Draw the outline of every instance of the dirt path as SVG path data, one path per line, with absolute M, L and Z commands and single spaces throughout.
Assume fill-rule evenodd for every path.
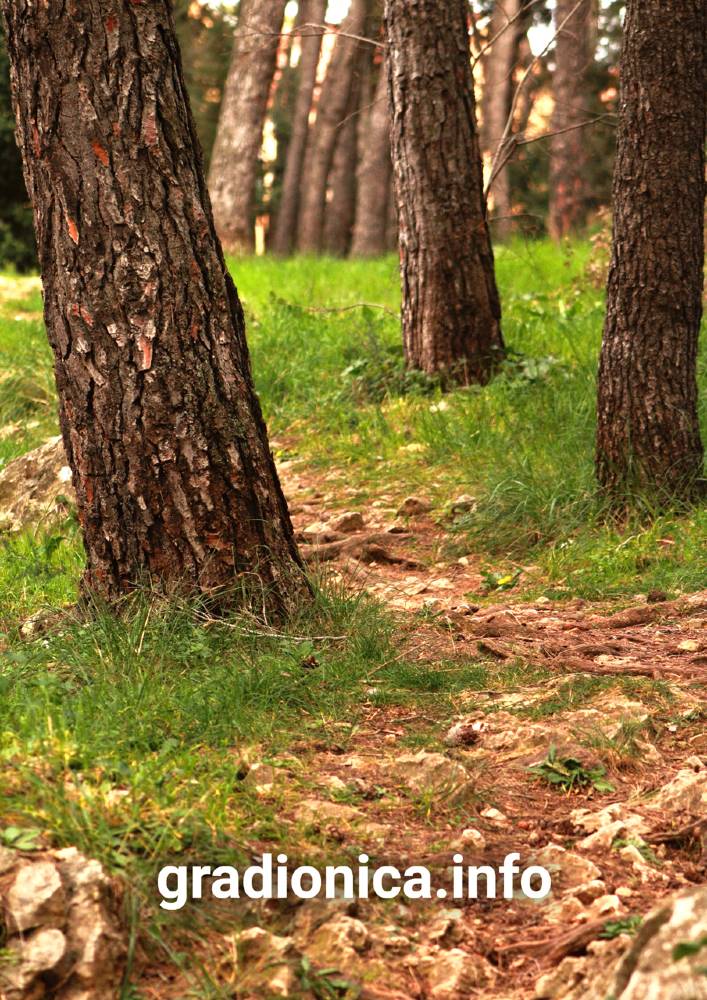
M 543 863 L 553 875 L 553 894 L 540 904 L 523 898 L 403 905 L 378 901 L 302 904 L 292 914 L 265 908 L 256 917 L 263 936 L 245 932 L 249 959 L 241 970 L 238 996 L 260 996 L 280 985 L 269 978 L 268 956 L 278 951 L 305 957 L 317 968 L 331 967 L 368 997 L 382 1000 L 551 997 L 579 999 L 604 996 L 616 959 L 628 949 L 641 917 L 675 890 L 704 883 L 707 873 L 707 733 L 704 723 L 704 685 L 707 678 L 707 592 L 669 603 L 656 593 L 639 606 L 619 611 L 585 602 L 479 605 L 472 600 L 483 580 L 472 558 L 442 559 L 444 532 L 432 519 L 424 499 L 383 496 L 370 507 L 346 510 L 346 495 L 320 490 L 309 476 L 285 462 L 283 476 L 299 540 L 309 560 L 336 579 L 362 585 L 401 614 L 407 657 L 426 669 L 477 656 L 517 672 L 517 684 L 457 693 L 453 716 L 401 706 L 380 706 L 367 697 L 360 721 L 320 747 L 303 738 L 294 759 L 265 770 L 259 795 L 280 797 L 282 814 L 293 830 L 324 848 L 354 843 L 381 864 L 428 864 L 442 885 L 448 884 L 451 854 L 462 851 L 466 864 L 497 866 L 506 853 L 517 851 L 525 864 Z M 590 779 L 568 791 L 530 773 L 528 767 L 546 762 L 552 746 L 557 760 L 576 759 L 586 773 L 603 773 L 612 790 L 596 788 Z M 318 985 L 313 995 L 348 996 L 344 987 Z

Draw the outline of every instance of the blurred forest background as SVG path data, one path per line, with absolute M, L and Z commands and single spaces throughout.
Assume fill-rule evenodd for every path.
M 335 256 L 374 256 L 396 249 L 395 212 L 391 178 L 381 5 L 375 0 L 265 0 L 217 5 L 191 0 L 175 0 L 174 13 L 192 109 L 203 150 L 220 236 L 229 251 L 324 253 Z M 475 0 L 470 4 L 472 57 L 493 237 L 498 242 L 513 235 L 562 237 L 594 227 L 610 203 L 623 3 L 618 0 Z M 23 271 L 36 267 L 30 208 L 25 193 L 10 104 L 8 62 L 4 42 L 0 46 L 0 159 L 4 180 L 0 200 L 0 265 Z M 237 197 L 227 190 L 236 156 L 246 161 L 239 168 Z M 265 97 L 259 107 L 257 88 Z

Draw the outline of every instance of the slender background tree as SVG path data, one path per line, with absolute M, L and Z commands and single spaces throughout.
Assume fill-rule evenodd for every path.
M 317 107 L 317 115 L 308 140 L 301 182 L 297 245 L 300 252 L 315 253 L 322 251 L 328 180 L 340 129 L 346 118 L 355 75 L 360 69 L 359 55 L 362 43 L 357 40 L 365 31 L 370 0 L 351 0 L 350 10 L 342 25 L 330 60 Z
M 557 31 L 553 80 L 554 110 L 551 123 L 550 154 L 550 192 L 548 227 L 552 238 L 561 239 L 586 225 L 589 194 L 587 174 L 587 132 L 584 125 L 592 114 L 592 103 L 588 83 L 593 62 L 596 37 L 596 16 L 597 0 L 557 0 L 555 15 Z
M 256 182 L 267 106 L 272 84 L 284 15 L 287 0 L 241 0 L 239 17 L 228 78 L 226 82 L 209 174 L 209 187 L 218 235 L 227 249 L 236 252 L 251 252 L 254 248 L 254 211 Z
M 309 131 L 309 120 L 312 107 L 323 34 L 323 27 L 327 4 L 327 0 L 301 0 L 302 12 L 302 26 L 299 43 L 300 47 L 297 96 L 293 111 L 290 141 L 288 147 L 279 209 L 272 244 L 273 251 L 283 255 L 291 252 L 295 243 L 303 168 Z
M 389 91 L 392 114 L 392 150 L 400 232 L 403 342 L 408 366 L 463 382 L 487 382 L 503 351 L 500 304 L 495 279 L 493 254 L 488 230 L 468 39 L 468 5 L 462 0 L 441 6 L 436 0 L 386 0 L 385 17 L 389 62 Z

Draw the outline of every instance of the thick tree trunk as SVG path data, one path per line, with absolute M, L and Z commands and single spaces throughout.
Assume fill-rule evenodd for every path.
M 696 356 L 702 307 L 704 244 L 704 160 L 707 54 L 707 8 L 703 0 L 629 0 L 624 30 L 618 144 L 614 178 L 614 231 L 607 309 L 599 375 L 597 469 L 601 485 L 616 494 L 639 488 L 664 497 L 690 495 L 703 472 L 703 455 L 697 412 Z
M 327 185 L 339 129 L 346 117 L 352 82 L 361 43 L 349 36 L 362 36 L 365 28 L 369 0 L 352 0 L 350 10 L 341 27 L 322 87 L 317 108 L 317 116 L 308 141 L 302 177 L 297 245 L 300 252 L 317 253 L 322 249 L 323 241 Z
M 596 0 L 581 0 L 578 8 L 572 12 L 579 0 L 557 0 L 555 22 L 558 27 L 569 17 L 568 21 L 558 33 L 555 50 L 555 70 L 553 76 L 553 95 L 555 103 L 551 127 L 553 134 L 550 141 L 550 203 L 548 225 L 551 238 L 559 240 L 586 225 L 588 200 L 587 179 L 587 158 L 584 129 L 578 126 L 588 118 L 590 101 L 587 86 L 587 75 L 594 58 Z
M 209 186 L 217 232 L 227 251 L 247 253 L 254 251 L 254 201 L 267 104 L 274 75 L 286 0 L 242 0 L 229 72 L 225 87 L 209 174 Z
M 301 52 L 299 67 L 299 82 L 295 108 L 293 115 L 292 132 L 288 149 L 281 199 L 271 249 L 277 254 L 286 255 L 292 251 L 295 243 L 302 176 L 309 131 L 309 122 L 321 50 L 323 30 L 314 26 L 323 24 L 328 0 L 301 0 L 304 29 L 300 40 Z
M 366 118 L 365 139 L 362 143 L 362 155 L 357 177 L 358 191 L 351 255 L 357 257 L 366 257 L 382 255 L 387 251 L 386 233 L 389 201 L 392 196 L 392 167 L 390 137 L 390 117 L 388 101 L 387 67 L 385 63 L 380 67 L 380 73 L 371 108 Z
M 1 0 L 7 24 L 19 142 L 34 213 L 44 292 L 46 326 L 54 355 L 63 439 L 74 482 L 87 556 L 85 587 L 110 601 L 148 578 L 168 589 L 208 592 L 231 587 L 230 600 L 253 598 L 257 606 L 285 612 L 307 591 L 300 560 L 252 382 L 241 307 L 216 238 L 193 120 L 188 106 L 169 0 L 127 6 L 102 0 Z
M 518 16 L 522 6 L 522 0 L 496 0 L 489 26 L 489 41 L 496 39 L 483 57 L 484 84 L 482 105 L 483 121 L 481 132 L 482 145 L 492 163 L 497 156 L 511 108 L 513 89 L 513 70 L 516 58 L 519 29 Z M 497 172 L 490 189 L 493 205 L 492 225 L 494 234 L 500 239 L 506 239 L 512 232 L 512 204 L 509 172 L 506 166 Z
M 503 350 L 499 302 L 486 214 L 468 40 L 467 2 L 460 0 L 441 5 L 437 0 L 386 0 L 393 161 L 400 234 L 403 338 L 407 365 L 466 383 L 488 381 Z

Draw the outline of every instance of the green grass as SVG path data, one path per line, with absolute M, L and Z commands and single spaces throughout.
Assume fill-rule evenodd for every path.
M 40 830 L 54 845 L 74 844 L 124 876 L 131 889 L 127 905 L 166 949 L 174 947 L 154 906 L 154 869 L 171 857 L 212 862 L 258 845 L 292 843 L 295 833 L 283 823 L 283 795 L 263 800 L 243 780 L 247 759 L 290 759 L 296 772 L 291 796 L 307 786 L 308 746 L 353 747 L 363 702 L 381 711 L 405 704 L 423 710 L 427 725 L 411 728 L 404 744 L 434 746 L 442 722 L 458 710 L 460 693 L 541 683 L 549 674 L 514 663 L 499 667 L 474 656 L 427 666 L 405 658 L 391 617 L 371 600 L 329 591 L 318 592 L 316 605 L 279 636 L 241 615 L 213 620 L 204 606 L 161 605 L 138 594 L 116 617 L 98 608 L 90 622 L 67 617 L 52 632 L 21 642 L 19 625 L 37 609 L 72 606 L 84 560 L 76 524 L 72 518 L 50 528 L 40 526 L 0 540 L 0 829 Z M 589 250 L 518 242 L 499 251 L 498 266 L 510 360 L 499 377 L 485 389 L 460 389 L 443 395 L 433 381 L 404 372 L 399 341 L 397 264 L 393 258 L 370 262 L 244 260 L 231 262 L 246 310 L 256 380 L 279 456 L 296 455 L 322 471 L 339 470 L 342 483 L 358 491 L 341 502 L 363 504 L 382 494 L 429 493 L 449 529 L 448 556 L 477 555 L 489 572 L 504 573 L 535 565 L 502 600 L 533 595 L 627 598 L 656 587 L 671 593 L 705 587 L 706 508 L 637 516 L 620 527 L 608 521 L 595 492 L 592 466 L 595 378 L 603 311 L 602 295 L 583 278 Z M 41 324 L 41 295 L 21 282 L 0 278 L 0 466 L 57 432 L 50 353 Z M 610 681 L 572 680 L 526 711 L 532 718 L 579 706 Z M 476 511 L 450 519 L 448 502 L 463 492 L 477 497 Z M 704 346 L 699 364 L 703 405 L 707 395 L 707 357 Z M 307 852 L 341 848 L 308 834 Z M 305 671 L 301 661 L 314 650 L 319 667 Z
M 477 510 L 456 520 L 450 553 L 478 553 L 487 567 L 509 569 L 530 564 L 541 568 L 531 590 L 552 596 L 625 597 L 657 588 L 673 593 L 707 586 L 703 552 L 707 543 L 707 508 L 656 512 L 643 500 L 633 516 L 619 526 L 610 520 L 595 487 L 593 467 L 596 373 L 604 309 L 603 294 L 584 278 L 590 248 L 583 244 L 560 249 L 550 244 L 516 242 L 498 251 L 497 266 L 510 359 L 501 376 L 486 388 L 459 389 L 443 396 L 430 380 L 404 372 L 399 344 L 397 263 L 392 259 L 367 263 L 297 260 L 283 263 L 267 259 L 231 262 L 250 320 L 250 337 L 257 381 L 274 438 L 315 464 L 340 468 L 343 481 L 358 488 L 361 503 L 385 492 L 428 491 L 441 513 L 455 496 L 468 492 L 477 498 Z M 703 342 L 699 366 L 703 425 L 707 438 L 707 345 Z M 528 592 L 525 575 L 517 592 Z
M 591 249 L 586 243 L 558 248 L 548 242 L 516 242 L 498 249 L 497 266 L 510 359 L 501 375 L 488 387 L 461 389 L 442 395 L 432 380 L 404 371 L 399 340 L 397 263 L 393 257 L 369 262 L 303 259 L 283 261 L 266 258 L 230 261 L 246 310 L 256 383 L 280 457 L 295 453 L 317 466 L 340 469 L 342 481 L 357 488 L 361 504 L 381 493 L 429 492 L 441 515 L 454 496 L 468 492 L 477 498 L 476 510 L 454 521 L 447 554 L 477 554 L 487 569 L 505 571 L 532 564 L 540 573 L 522 575 L 514 594 L 542 592 L 549 596 L 626 597 L 657 588 L 672 593 L 707 586 L 703 554 L 707 543 L 707 508 L 657 512 L 644 502 L 626 523 L 612 524 L 597 494 L 593 474 L 595 379 L 603 316 L 603 294 L 584 277 Z M 42 303 L 38 293 L 3 304 L 0 334 L 0 426 L 19 424 L 19 433 L 0 439 L 0 464 L 55 432 L 49 352 L 37 313 Z M 699 368 L 703 424 L 707 438 L 707 344 L 703 341 Z

